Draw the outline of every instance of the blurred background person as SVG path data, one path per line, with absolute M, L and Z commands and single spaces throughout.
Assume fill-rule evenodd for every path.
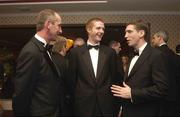
M 2 98 L 2 92 L 4 80 L 4 66 L 2 61 L 0 59 L 0 95 Z
M 3 108 L 1 104 L 0 105 L 0 116 L 2 116 L 3 112 Z
M 2 61 L 0 59 L 0 81 L 3 80 L 4 76 L 4 66 Z
M 125 72 L 123 68 L 123 64 L 121 55 L 120 54 L 121 49 L 122 51 L 121 46 L 121 45 L 119 41 L 113 40 L 109 42 L 109 47 L 113 49 L 114 50 L 115 50 L 117 57 L 117 62 L 116 60 L 117 64 L 117 70 L 118 76 L 116 76 L 120 78 L 118 79 L 121 79 L 122 82 L 124 80 L 124 76 Z M 121 100 L 117 98 L 117 100 L 119 104 L 120 105 L 121 105 Z M 120 115 L 120 111 L 119 113 L 118 115 Z M 122 106 L 118 106 L 120 107 Z M 120 110 L 120 108 L 118 109 Z
M 81 46 L 85 44 L 85 40 L 83 38 L 79 37 L 75 39 L 74 42 L 73 47 L 77 47 Z
M 61 56 L 65 56 L 67 51 L 69 50 L 66 48 L 67 38 L 62 36 L 57 36 L 54 42 L 52 42 L 52 51 L 53 53 L 57 53 L 61 55 Z
M 158 31 L 155 33 L 154 34 L 151 41 L 152 46 L 158 49 L 163 52 L 163 58 L 165 61 L 166 66 L 168 69 L 167 73 L 168 71 L 169 85 L 169 89 L 165 104 L 164 105 L 164 112 L 165 116 L 176 116 L 176 107 L 177 93 L 177 86 L 176 69 L 177 71 L 176 66 L 177 62 L 176 61 L 176 56 L 174 52 L 169 48 L 167 44 L 169 39 L 169 34 L 165 31 L 161 30 L 163 31 Z
M 67 51 L 66 54 L 69 50 L 70 52 L 70 50 L 73 46 L 74 42 L 72 39 L 66 39 L 66 47 Z
M 180 116 L 180 99 L 179 101 L 180 97 L 180 45 L 179 43 L 176 47 L 176 71 L 177 85 L 177 89 L 178 87 L 177 92 L 178 92 L 177 97 L 177 108 L 176 106 L 177 111 L 176 109 L 177 116 Z
M 129 56 L 127 55 L 122 55 L 121 57 L 123 66 L 124 74 L 127 74 L 128 72 L 129 60 Z
M 122 49 L 121 50 L 121 45 L 119 41 L 118 41 L 113 40 L 109 42 L 109 47 L 113 48 L 116 52 L 117 56 L 119 54 Z
M 70 91 L 69 86 L 70 88 L 67 78 L 68 70 L 67 72 L 68 65 L 68 61 L 65 56 L 66 56 L 66 52 L 71 48 L 72 44 L 71 45 L 69 44 L 68 46 L 67 42 L 68 44 L 68 39 L 66 37 L 60 36 L 58 36 L 54 39 L 56 40 L 52 42 L 52 55 L 54 59 L 54 61 L 56 65 L 60 71 L 63 82 L 62 84 L 63 86 L 62 88 L 64 89 L 60 89 L 62 93 L 63 96 L 60 97 L 62 97 L 61 101 L 62 105 L 62 116 L 70 116 L 72 113 L 72 108 Z
M 109 42 L 109 47 L 110 47 L 115 50 L 117 57 L 117 66 L 118 68 L 117 69 L 119 73 L 119 75 L 121 78 L 122 80 L 124 76 L 124 73 L 122 59 L 120 53 L 120 52 L 122 49 L 121 50 L 121 45 L 119 41 L 118 41 L 113 40 Z

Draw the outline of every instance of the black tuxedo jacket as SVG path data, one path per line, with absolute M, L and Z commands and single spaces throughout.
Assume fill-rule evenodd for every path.
M 69 58 L 69 69 L 70 75 L 69 79 L 72 81 L 73 87 L 72 87 L 74 94 L 74 101 L 75 115 L 78 116 L 83 116 L 85 117 L 92 116 L 95 105 L 99 105 L 100 111 L 102 112 L 103 116 L 111 116 L 115 115 L 115 112 L 117 112 L 119 108 L 115 108 L 115 104 L 117 104 L 114 99 L 115 99 L 112 94 L 110 88 L 112 84 L 118 84 L 120 83 L 120 79 L 117 75 L 116 54 L 114 50 L 110 48 L 103 45 L 100 45 L 98 62 L 97 73 L 96 77 L 95 77 L 91 60 L 89 51 L 86 44 L 81 47 L 75 48 L 74 48 L 70 51 Z
M 0 63 L 0 80 L 3 80 L 4 76 L 4 70 L 3 63 Z
M 177 70 L 176 67 L 177 62 L 176 59 L 176 55 L 167 45 L 163 45 L 157 48 L 161 51 L 162 51 L 163 55 L 163 59 L 165 60 L 165 63 L 167 67 L 168 71 L 169 85 L 169 89 L 167 99 L 169 101 L 175 101 L 177 96 L 177 85 L 176 70 Z
M 13 98 L 13 109 L 16 117 L 17 116 L 42 116 L 51 115 L 59 110 L 60 97 L 61 95 L 60 93 L 62 80 L 60 75 L 58 71 L 55 67 L 52 62 L 48 57 L 47 53 L 44 48 L 43 44 L 34 37 L 24 46 L 17 60 L 16 76 L 14 79 L 15 86 L 15 90 Z
M 165 66 L 165 63 L 163 62 L 162 53 L 156 49 L 153 48 L 149 45 L 147 45 L 133 67 L 128 77 L 126 77 L 125 82 L 125 83 L 131 87 L 131 96 L 132 100 L 124 100 L 123 106 L 123 116 L 126 117 L 147 117 L 145 116 L 153 117 L 158 116 L 160 113 L 161 107 L 161 102 L 165 97 L 167 95 L 168 85 L 167 70 Z
M 180 106 L 180 99 L 179 101 L 180 97 L 180 55 L 176 55 L 176 73 L 177 87 L 177 101 Z M 180 111 L 179 110 L 179 112 L 180 112 Z
M 72 109 L 70 90 L 70 85 L 67 78 L 68 72 L 68 60 L 63 56 L 58 53 L 52 53 L 53 58 L 56 65 L 60 71 L 62 80 L 63 80 L 62 88 L 64 88 L 60 91 L 63 93 L 63 97 L 61 96 L 62 99 L 60 100 L 63 101 L 59 104 L 61 104 L 61 111 L 62 109 L 61 113 L 63 113 L 60 115 L 65 116 L 73 116 L 71 115 L 72 113 Z

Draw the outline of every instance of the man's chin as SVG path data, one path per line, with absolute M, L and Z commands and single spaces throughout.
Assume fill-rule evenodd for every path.
M 103 38 L 98 38 L 97 40 L 99 43 L 102 39 Z
M 131 46 L 133 45 L 127 42 L 128 46 L 132 47 Z
M 57 36 L 59 35 L 55 35 L 53 36 L 52 36 L 48 39 L 51 41 L 55 41 Z

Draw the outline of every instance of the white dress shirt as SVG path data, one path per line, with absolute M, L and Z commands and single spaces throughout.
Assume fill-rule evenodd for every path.
M 44 40 L 46 39 L 44 39 L 38 35 L 36 34 L 35 33 L 35 38 L 44 44 L 44 48 L 46 45 L 48 43 Z
M 96 77 L 97 71 L 98 61 L 99 53 L 99 49 L 92 48 L 90 49 L 89 50 L 90 55 L 93 68 L 95 77 Z M 99 43 L 94 45 L 92 44 L 88 41 L 87 40 L 87 45 L 93 45 L 91 46 L 99 45 Z
M 132 69 L 139 57 L 142 53 L 147 44 L 146 42 L 145 44 L 144 44 L 138 49 L 139 51 L 139 56 L 137 55 L 133 57 L 130 63 L 128 74 L 128 77 Z
M 35 38 L 44 44 L 44 47 L 46 47 L 47 43 L 45 40 L 46 39 L 44 39 L 38 35 L 36 34 L 35 33 Z M 48 54 L 51 60 L 52 60 L 51 56 L 48 50 L 47 52 Z

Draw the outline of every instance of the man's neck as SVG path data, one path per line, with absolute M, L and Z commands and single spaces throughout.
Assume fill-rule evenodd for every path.
M 140 40 L 142 41 L 133 49 L 137 50 L 141 47 L 146 43 L 148 43 L 144 40 Z
M 91 45 L 99 45 L 100 43 L 101 42 L 97 42 L 90 40 L 92 39 L 88 39 L 87 43 Z
M 42 38 L 48 43 L 49 43 L 48 37 L 45 31 L 42 30 L 42 31 L 37 32 L 36 34 Z

